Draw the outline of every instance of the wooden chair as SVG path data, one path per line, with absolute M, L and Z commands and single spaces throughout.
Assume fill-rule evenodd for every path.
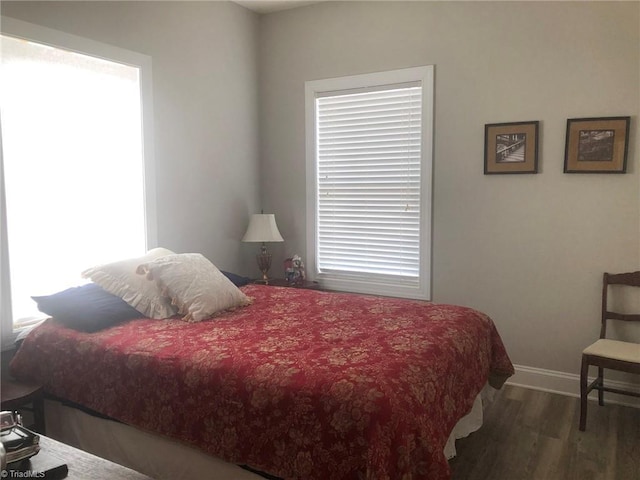
M 598 390 L 599 405 L 604 405 L 603 396 L 604 391 L 640 397 L 640 393 L 605 386 L 603 382 L 603 370 L 607 368 L 631 373 L 640 374 L 640 344 L 631 342 L 612 340 L 606 338 L 607 320 L 640 322 L 640 314 L 627 314 L 610 311 L 608 305 L 608 291 L 610 285 L 623 285 L 635 287 L 640 287 L 640 271 L 630 273 L 612 274 L 604 273 L 602 295 L 602 313 L 600 339 L 583 350 L 580 380 L 581 408 L 579 430 L 584 431 L 586 426 L 587 406 L 587 397 L 590 391 L 594 389 Z M 590 364 L 598 367 L 598 377 L 588 386 L 588 373 Z

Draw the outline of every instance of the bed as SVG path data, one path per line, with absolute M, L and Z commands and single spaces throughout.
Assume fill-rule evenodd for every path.
M 241 289 L 252 303 L 194 324 L 175 319 L 135 319 L 95 333 L 81 333 L 49 318 L 24 340 L 10 367 L 14 376 L 43 383 L 48 394 L 77 404 L 141 430 L 168 437 L 234 464 L 242 464 L 284 479 L 449 479 L 449 467 L 442 449 L 458 420 L 470 411 L 477 396 L 487 383 L 498 389 L 514 371 L 492 319 L 474 309 L 422 301 L 249 284 Z

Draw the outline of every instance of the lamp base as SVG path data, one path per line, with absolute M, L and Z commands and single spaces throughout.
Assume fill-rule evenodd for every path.
M 256 255 L 257 264 L 259 268 L 262 273 L 262 280 L 265 284 L 269 284 L 268 272 L 271 266 L 272 260 L 272 254 L 263 251 L 262 253 Z

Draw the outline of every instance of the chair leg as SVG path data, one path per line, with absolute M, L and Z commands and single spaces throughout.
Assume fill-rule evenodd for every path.
M 598 367 L 598 384 L 600 388 L 598 390 L 598 397 L 599 405 L 602 406 L 604 405 L 604 390 L 603 392 L 602 388 L 604 385 L 603 374 L 604 376 L 604 371 L 603 367 Z
M 579 431 L 585 431 L 586 426 L 587 410 L 587 388 L 588 376 L 589 364 L 587 359 L 583 354 L 582 361 L 580 377 L 580 416 Z

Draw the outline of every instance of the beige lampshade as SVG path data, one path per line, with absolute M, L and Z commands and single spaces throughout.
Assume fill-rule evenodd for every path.
M 252 214 L 247 230 L 242 240 L 244 242 L 282 242 L 284 240 L 279 231 L 276 223 L 274 214 Z

